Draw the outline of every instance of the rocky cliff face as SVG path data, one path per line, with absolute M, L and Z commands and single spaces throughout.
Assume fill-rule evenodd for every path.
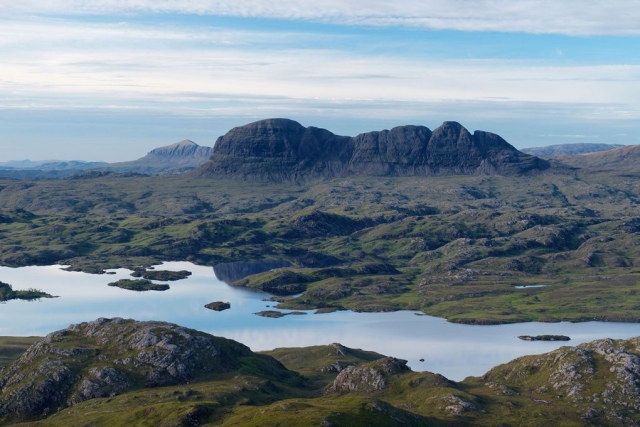
M 514 175 L 543 170 L 549 167 L 548 162 L 520 152 L 497 135 L 487 132 L 477 131 L 471 134 L 457 122 L 446 122 L 433 131 L 421 126 L 403 126 L 379 132 L 364 133 L 355 137 L 337 136 L 326 130 L 313 127 L 306 128 L 294 121 L 286 119 L 268 119 L 233 129 L 216 141 L 210 160 L 194 172 L 192 176 L 223 178 L 239 178 L 258 181 L 287 181 L 302 182 L 317 179 L 356 175 L 385 176 L 421 176 L 455 174 L 493 174 Z

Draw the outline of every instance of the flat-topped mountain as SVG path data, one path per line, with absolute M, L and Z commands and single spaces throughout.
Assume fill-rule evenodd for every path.
M 446 122 L 433 131 L 423 126 L 403 126 L 381 131 L 364 133 L 354 137 L 336 135 L 327 130 L 315 127 L 304 127 L 295 121 L 287 119 L 268 119 L 234 128 L 217 140 L 209 161 L 193 172 L 192 176 L 223 178 L 238 178 L 260 181 L 288 181 L 301 182 L 318 179 L 355 175 L 386 176 L 421 176 L 463 174 L 467 175 L 482 174 L 518 175 L 548 169 L 549 163 L 536 157 L 521 153 L 496 134 L 476 130 L 473 134 L 456 122 Z
M 532 147 L 521 149 L 522 152 L 532 155 L 542 157 L 548 157 L 562 155 L 574 155 L 598 152 L 606 151 L 625 146 L 620 144 L 588 143 L 574 143 L 572 144 L 560 144 L 541 147 Z

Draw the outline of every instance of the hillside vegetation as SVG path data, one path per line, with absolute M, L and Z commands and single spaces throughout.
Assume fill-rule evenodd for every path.
M 239 426 L 316 425 L 339 426 L 517 426 L 556 425 L 559 419 L 566 426 L 615 426 L 636 425 L 640 420 L 640 388 L 636 379 L 640 372 L 640 337 L 624 341 L 601 340 L 574 347 L 564 347 L 547 354 L 523 357 L 493 369 L 481 377 L 470 377 L 459 383 L 429 372 L 412 372 L 403 360 L 336 344 L 303 348 L 276 349 L 265 354 L 255 354 L 239 343 L 163 322 L 139 322 L 121 319 L 98 319 L 53 333 L 29 347 L 20 358 L 0 371 L 0 423 L 7 425 L 26 422 L 32 426 L 59 426 L 80 425 L 103 426 L 201 426 L 212 425 Z
M 637 174 L 557 169 L 540 174 L 520 177 L 485 176 L 357 177 L 321 181 L 304 185 L 286 184 L 260 184 L 260 191 L 252 182 L 174 177 L 113 177 L 27 182 L 0 181 L 0 263 L 10 266 L 65 263 L 72 269 L 100 274 L 105 268 L 146 266 L 166 260 L 187 260 L 206 265 L 235 261 L 281 260 L 286 267 L 241 279 L 237 285 L 260 288 L 276 294 L 283 307 L 300 309 L 329 308 L 362 311 L 417 310 L 463 323 L 493 323 L 527 321 L 589 320 L 640 321 L 639 267 L 640 181 Z M 303 294 L 293 300 L 287 294 Z

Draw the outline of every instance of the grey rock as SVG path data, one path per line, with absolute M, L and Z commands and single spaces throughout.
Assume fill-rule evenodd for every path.
M 138 322 L 118 318 L 112 319 L 101 318 L 91 322 L 78 324 L 50 334 L 30 347 L 17 361 L 0 371 L 0 416 L 10 413 L 23 417 L 37 417 L 92 398 L 114 396 L 130 390 L 138 383 L 144 383 L 148 386 L 160 386 L 186 383 L 200 375 L 215 372 L 228 372 L 240 366 L 237 358 L 250 355 L 251 351 L 241 344 L 164 322 Z
M 327 392 L 360 392 L 371 393 L 385 389 L 388 385 L 388 378 L 410 370 L 410 368 L 406 365 L 407 361 L 391 357 L 387 357 L 361 366 L 350 366 L 342 370 L 333 382 L 326 389 Z
M 477 131 L 471 134 L 457 122 L 446 122 L 432 132 L 424 126 L 403 126 L 379 132 L 371 132 L 352 137 L 335 135 L 327 130 L 314 127 L 306 128 L 294 121 L 286 119 L 268 119 L 235 128 L 217 140 L 209 161 L 193 172 L 192 176 L 272 182 L 304 182 L 312 180 L 356 175 L 379 176 L 420 176 L 462 174 L 488 174 L 517 175 L 547 169 L 551 165 L 546 161 L 520 152 L 497 135 L 487 132 Z

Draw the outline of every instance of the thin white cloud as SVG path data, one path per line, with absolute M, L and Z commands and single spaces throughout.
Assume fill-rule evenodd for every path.
M 423 1 L 407 0 L 325 0 L 321 2 L 312 0 L 180 0 L 22 0 L 0 5 L 0 12 L 52 13 L 57 14 L 97 14 L 142 12 L 192 14 L 244 17 L 257 17 L 325 22 L 351 25 L 396 26 L 473 31 L 516 32 L 579 35 L 640 35 L 640 0 L 610 0 L 606 2 L 587 2 L 580 0 L 430 0 Z

